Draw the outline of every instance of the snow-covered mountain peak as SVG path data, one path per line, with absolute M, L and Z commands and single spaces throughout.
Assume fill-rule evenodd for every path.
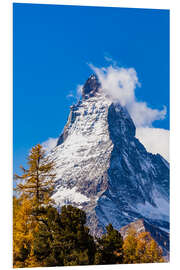
M 101 234 L 108 223 L 112 223 L 115 228 L 119 229 L 138 218 L 142 218 L 149 222 L 167 230 L 169 226 L 169 170 L 168 163 L 164 161 L 160 155 L 155 155 L 148 153 L 144 147 L 135 136 L 135 126 L 127 110 L 119 104 L 115 104 L 106 96 L 101 91 L 101 87 L 96 77 L 93 75 L 88 79 L 83 88 L 83 94 L 82 99 L 75 105 L 71 106 L 69 117 L 63 132 L 60 136 L 56 147 L 51 151 L 50 156 L 56 163 L 56 188 L 53 196 L 59 208 L 64 204 L 72 204 L 82 208 L 86 211 L 87 217 L 87 223 L 90 229 L 93 234 Z

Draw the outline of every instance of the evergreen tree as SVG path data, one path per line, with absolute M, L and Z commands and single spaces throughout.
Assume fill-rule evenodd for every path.
M 34 253 L 38 261 L 43 262 L 44 266 L 58 266 L 62 265 L 66 266 L 75 265 L 88 265 L 94 263 L 94 257 L 96 249 L 93 237 L 89 233 L 89 229 L 83 225 L 86 223 L 86 216 L 83 210 L 70 206 L 63 206 L 61 210 L 61 214 L 59 214 L 55 208 L 50 206 L 43 209 L 46 213 L 44 215 L 45 219 L 41 221 L 39 228 L 34 237 Z
M 99 239 L 97 239 L 97 245 L 98 247 L 95 259 L 95 264 L 118 264 L 122 263 L 123 257 L 123 251 L 122 247 L 123 243 L 123 239 L 121 235 L 118 231 L 113 228 L 112 224 L 109 224 L 106 228 L 107 232 Z
M 41 213 L 41 220 L 39 223 L 38 231 L 34 231 L 34 244 L 33 251 L 36 258 L 38 262 L 43 262 L 43 266 L 62 266 L 64 265 L 63 261 L 62 252 L 61 234 L 62 228 L 61 224 L 60 215 L 57 210 L 57 209 L 51 206 L 47 206 L 49 207 L 43 207 L 40 209 Z
M 96 248 L 93 237 L 89 234 L 89 229 L 85 226 L 86 220 L 86 216 L 85 212 L 80 209 L 74 207 L 70 205 L 66 206 L 63 206 L 61 210 L 61 221 L 63 230 L 61 234 L 61 242 L 63 243 L 64 261 L 64 265 L 85 265 L 92 264 L 94 263 L 94 259 Z
M 47 205 L 49 204 L 51 200 L 51 196 L 54 189 L 54 181 L 56 174 L 55 176 L 54 169 L 54 165 L 53 161 L 49 161 L 48 157 L 45 154 L 45 152 L 40 144 L 37 144 L 36 146 L 32 148 L 28 157 L 28 163 L 29 167 L 30 168 L 26 169 L 21 166 L 23 173 L 21 176 L 15 174 L 15 180 L 19 180 L 15 189 L 20 195 L 26 195 L 30 200 L 31 198 L 33 206 Z

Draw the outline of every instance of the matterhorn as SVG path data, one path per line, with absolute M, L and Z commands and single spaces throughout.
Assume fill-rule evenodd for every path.
M 105 232 L 105 226 L 111 223 L 115 229 L 119 230 L 124 226 L 139 219 L 162 232 L 162 234 L 168 234 L 169 228 L 169 163 L 159 154 L 154 154 L 147 152 L 145 148 L 136 137 L 136 128 L 126 108 L 122 106 L 117 102 L 113 102 L 110 96 L 106 95 L 101 86 L 96 75 L 91 75 L 82 88 L 82 98 L 77 104 L 70 107 L 70 113 L 68 119 L 63 131 L 58 140 L 57 146 L 53 148 L 49 154 L 50 158 L 55 161 L 56 177 L 53 198 L 59 208 L 63 205 L 70 204 L 84 210 L 87 216 L 87 224 L 92 234 L 98 236 Z

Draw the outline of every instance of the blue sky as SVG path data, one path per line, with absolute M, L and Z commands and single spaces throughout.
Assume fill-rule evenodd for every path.
M 110 64 L 104 59 L 108 57 L 117 62 L 118 66 L 127 67 L 133 67 L 136 71 L 142 88 L 136 88 L 136 97 L 141 101 L 146 101 L 151 108 L 162 109 L 163 104 L 167 106 L 167 115 L 165 120 L 154 122 L 153 127 L 169 129 L 169 10 L 151 10 L 118 8 L 88 7 L 27 4 L 14 4 L 13 9 L 13 138 L 14 172 L 19 172 L 18 167 L 24 163 L 29 149 L 36 144 L 45 141 L 50 137 L 57 137 L 61 132 L 66 122 L 69 112 L 69 107 L 74 100 L 66 96 L 71 92 L 75 93 L 78 84 L 83 84 L 92 72 L 87 63 L 91 63 L 100 68 Z

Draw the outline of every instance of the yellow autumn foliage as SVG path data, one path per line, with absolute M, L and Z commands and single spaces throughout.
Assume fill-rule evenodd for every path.
M 132 229 L 130 229 L 127 236 L 124 240 L 123 246 L 124 256 L 124 262 L 125 264 L 144 263 L 153 263 L 164 262 L 164 260 L 162 256 L 162 251 L 155 241 L 151 236 L 149 232 L 142 232 L 138 234 Z
M 27 266 L 26 261 L 30 248 L 31 250 L 33 239 L 33 230 L 37 229 L 37 225 L 38 225 L 34 218 L 32 214 L 32 201 L 26 198 L 27 197 L 19 198 L 14 197 L 13 202 L 13 262 L 14 260 L 13 266 L 16 267 L 25 267 Z

